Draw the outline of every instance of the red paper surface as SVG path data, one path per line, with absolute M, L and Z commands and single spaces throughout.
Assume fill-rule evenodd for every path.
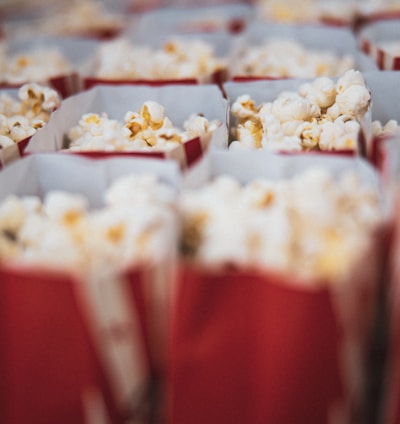
M 0 272 L 0 375 L 0 422 L 18 424 L 79 424 L 88 423 L 88 405 L 84 402 L 94 390 L 102 400 L 102 407 L 111 423 L 124 423 L 127 418 L 148 413 L 142 410 L 144 403 L 148 402 L 147 393 L 148 387 L 143 387 L 122 405 L 117 405 L 109 376 L 106 372 L 90 328 L 85 303 L 77 294 L 79 290 L 77 285 L 86 283 L 82 281 L 75 281 L 66 274 L 37 270 L 16 271 L 2 268 Z M 146 315 L 146 307 L 141 289 L 142 282 L 140 273 L 132 272 L 129 276 L 130 301 L 137 317 L 141 334 L 147 330 Z M 114 332 L 105 335 L 120 343 L 126 329 L 116 327 L 108 329 Z M 149 354 L 147 335 L 140 334 L 137 342 L 145 344 L 145 353 Z
M 0 276 L 0 365 L 2 378 L 0 380 L 1 417 L 0 422 L 19 424 L 85 423 L 82 399 L 82 393 L 92 387 L 96 387 L 102 392 L 114 422 L 118 422 L 118 415 L 110 392 L 108 383 L 105 379 L 97 355 L 93 349 L 73 291 L 71 279 L 66 276 L 40 273 L 8 272 L 2 270 Z
M 223 273 L 201 272 L 186 266 L 182 272 L 174 318 L 170 351 L 168 422 L 176 424 L 251 423 L 268 423 L 291 424 L 296 423 L 319 424 L 328 423 L 329 414 L 345 397 L 339 358 L 343 333 L 332 304 L 332 296 L 328 289 L 304 290 L 286 285 L 284 278 L 271 274 L 262 276 L 249 272 L 227 272 Z M 352 411 L 351 400 L 350 409 L 345 412 L 352 423 L 356 422 L 357 411 Z

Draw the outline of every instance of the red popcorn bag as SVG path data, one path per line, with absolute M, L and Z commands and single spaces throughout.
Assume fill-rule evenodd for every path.
M 371 92 L 372 137 L 370 145 L 368 149 L 368 157 L 372 164 L 384 173 L 385 164 L 390 158 L 385 157 L 388 152 L 385 148 L 386 142 L 397 136 L 400 132 L 398 120 L 399 113 L 397 109 L 400 96 L 400 90 L 397 83 L 398 76 L 396 71 L 387 71 L 383 72 L 370 72 L 365 74 L 366 82 Z
M 384 70 L 400 70 L 400 56 L 398 39 L 400 34 L 399 26 L 400 20 L 397 18 L 369 23 L 362 28 L 359 33 L 358 36 L 361 48 L 365 53 L 374 59 L 377 64 L 379 69 Z
M 2 407 L 1 418 L 2 422 L 63 423 L 88 423 L 100 419 L 106 422 L 122 422 L 129 417 L 138 416 L 145 423 L 145 417 L 143 410 L 149 388 L 148 361 L 141 345 L 142 336 L 137 317 L 131 316 L 131 307 L 124 302 L 125 292 L 118 293 L 118 285 L 113 281 L 106 282 L 99 300 L 99 293 L 80 293 L 84 286 L 81 281 L 74 281 L 70 276 L 57 273 L 48 273 L 42 270 L 18 269 L 7 270 L 3 268 L 0 273 L 0 290 L 2 294 L 1 355 L 2 380 L 0 393 Z M 105 309 L 110 316 L 103 317 Z M 116 297 L 112 306 L 112 295 Z
M 391 218 L 393 223 L 391 248 L 388 256 L 389 272 L 388 284 L 384 299 L 386 307 L 386 325 L 384 334 L 386 338 L 385 362 L 385 366 L 382 379 L 381 392 L 382 392 L 380 414 L 379 418 L 381 423 L 390 424 L 399 422 L 400 416 L 400 398 L 399 394 L 400 384 L 400 366 L 399 357 L 400 349 L 399 326 L 400 309 L 399 306 L 399 281 L 400 276 L 399 269 L 399 228 L 399 220 L 397 211 L 399 204 L 399 186 L 398 182 L 399 170 L 399 137 L 387 141 L 385 144 L 385 163 L 384 172 L 385 182 L 389 188 L 391 197 Z
M 32 137 L 26 148 L 26 153 L 33 153 L 53 151 L 83 155 L 93 158 L 116 156 L 142 156 L 153 158 L 173 159 L 178 162 L 183 169 L 192 165 L 209 149 L 227 147 L 227 102 L 215 85 L 206 86 L 167 86 L 159 87 L 137 86 L 99 86 L 66 99 L 46 128 L 36 137 Z
M 25 149 L 32 135 L 42 128 L 49 120 L 52 112 L 58 108 L 61 103 L 61 98 L 57 91 L 45 86 L 34 83 L 29 83 L 21 86 L 18 90 L 14 89 L 5 89 L 0 91 L 0 116 L 2 120 L 2 124 L 0 134 L 0 169 L 7 164 L 22 157 Z
M 180 177 L 176 163 L 156 160 L 114 159 L 94 161 L 75 156 L 52 155 L 33 155 L 7 167 L 1 174 L 0 197 L 0 289 L 2 300 L 0 343 L 3 348 L 0 357 L 0 368 L 4 377 L 0 385 L 1 421 L 42 423 L 61 422 L 93 423 L 98 422 L 121 423 L 131 419 L 141 423 L 151 422 L 161 406 L 158 393 L 165 354 L 165 334 L 175 258 L 175 216 L 171 203 L 175 197 L 173 187 L 179 183 Z M 87 201 L 93 209 L 87 209 Z
M 325 213 L 311 206 L 313 197 L 332 211 L 335 207 L 326 204 L 330 188 L 324 184 L 323 195 L 315 193 L 313 185 L 327 172 L 337 176 L 340 184 L 342 172 L 353 171 L 374 191 L 379 187 L 377 175 L 365 161 L 342 157 L 322 157 L 318 163 L 322 174 L 314 173 L 312 159 L 302 156 L 283 156 L 231 155 L 221 152 L 211 154 L 209 184 L 202 183 L 197 170 L 197 186 L 188 192 L 183 201 L 183 258 L 178 280 L 169 351 L 168 396 L 168 423 L 292 422 L 323 423 L 364 423 L 366 418 L 365 394 L 368 382 L 368 360 L 377 308 L 383 229 L 386 224 L 382 214 L 372 226 L 361 231 L 365 240 L 355 256 L 345 265 L 350 253 L 344 245 L 336 244 L 346 224 L 339 218 L 330 220 L 329 253 L 322 245 L 311 253 L 311 247 L 317 239 L 311 236 Z M 286 198 L 297 199 L 296 191 L 303 185 L 305 192 L 293 205 L 286 220 L 283 204 Z M 260 216 L 253 215 L 244 204 L 261 206 L 266 208 Z M 300 216 L 304 207 L 312 214 L 304 221 Z M 286 248 L 285 237 L 294 237 L 292 248 Z M 355 208 L 362 198 L 356 199 L 348 192 Z M 293 184 L 284 181 L 289 175 Z M 353 213 L 350 206 L 345 215 Z M 269 174 L 268 182 L 262 180 Z
M 354 70 L 348 70 L 339 78 L 318 77 L 313 79 L 287 79 L 246 82 L 228 82 L 224 84 L 224 91 L 230 104 L 229 135 L 229 150 L 253 150 L 279 153 L 314 152 L 346 152 L 365 157 L 371 138 L 371 96 L 362 73 Z

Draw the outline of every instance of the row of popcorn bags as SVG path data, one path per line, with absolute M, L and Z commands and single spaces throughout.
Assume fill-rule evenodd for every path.
M 73 153 L 95 158 L 113 155 L 126 156 L 142 156 L 174 159 L 184 168 L 194 163 L 209 149 L 227 147 L 227 103 L 216 85 L 163 86 L 159 87 L 124 85 L 114 86 L 100 85 L 65 99 L 60 106 L 52 115 L 48 123 L 30 139 L 25 148 L 25 154 L 31 154 L 47 152 Z M 124 125 L 130 137 L 122 135 Z M 151 143 L 144 143 L 143 137 L 151 138 Z M 75 128 L 74 136 L 70 136 L 72 128 Z M 73 140 L 75 144 L 75 149 L 70 148 Z M 185 131 L 185 122 L 190 123 Z M 135 138 L 140 138 L 141 145 Z
M 378 400 L 368 398 L 369 358 L 378 306 L 378 296 L 387 228 L 385 195 L 377 171 L 363 159 L 336 155 L 281 155 L 262 152 L 220 152 L 213 151 L 186 174 L 183 208 L 183 252 L 174 301 L 167 376 L 167 423 L 223 423 L 240 422 L 263 423 L 365 423 L 369 417 L 367 404 Z M 345 234 L 362 238 L 363 242 L 345 247 Z M 359 230 L 346 228 L 343 218 L 354 217 Z M 374 224 L 364 226 L 362 216 L 376 213 Z M 331 188 L 341 193 L 335 201 L 328 200 Z M 329 222 L 329 236 L 319 225 L 323 222 Z M 296 247 L 285 245 L 291 237 Z M 259 210 L 260 215 L 252 214 L 252 207 Z M 283 206 L 285 197 L 292 206 Z M 293 187 L 283 185 L 292 180 Z M 244 186 L 250 187 L 246 197 Z
M 91 423 L 154 422 L 160 403 L 158 387 L 165 357 L 165 327 L 168 321 L 168 305 L 174 277 L 176 260 L 176 216 L 174 204 L 181 177 L 177 162 L 152 159 L 112 158 L 96 161 L 76 156 L 51 154 L 30 156 L 9 166 L 0 173 L 0 226 L 0 304 L 0 366 L 2 378 L 0 384 L 0 421 L 10 423 Z

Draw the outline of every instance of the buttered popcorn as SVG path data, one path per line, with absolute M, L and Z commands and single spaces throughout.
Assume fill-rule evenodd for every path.
M 320 77 L 309 83 L 302 83 L 297 92 L 283 91 L 273 101 L 256 105 L 249 95 L 240 95 L 231 106 L 231 113 L 236 118 L 236 123 L 232 130 L 233 141 L 228 145 L 232 149 L 238 148 L 253 149 L 261 148 L 274 151 L 333 150 L 358 150 L 358 140 L 361 129 L 360 123 L 369 109 L 371 96 L 360 71 L 349 70 L 335 82 L 327 77 Z
M 219 124 L 215 121 L 209 121 L 202 116 L 193 114 L 183 123 L 183 128 L 175 127 L 169 118 L 165 116 L 164 107 L 156 101 L 145 101 L 139 112 L 133 111 L 126 111 L 122 121 L 108 118 L 107 114 L 90 113 L 83 115 L 77 126 L 71 128 L 67 134 L 69 141 L 69 150 L 76 151 L 102 150 L 107 151 L 130 151 L 145 150 L 168 151 L 196 137 L 200 137 L 207 140 Z
M 256 179 L 243 186 L 233 177 L 225 175 L 220 176 L 206 186 L 190 191 L 184 191 L 180 202 L 183 218 L 182 250 L 185 256 L 205 266 L 223 267 L 227 265 L 239 267 L 256 267 L 292 273 L 299 276 L 335 280 L 346 277 L 368 243 L 371 233 L 383 219 L 378 193 L 370 188 L 363 185 L 355 172 L 344 172 L 336 182 L 327 169 L 314 167 L 291 179 L 281 180 Z
M 231 66 L 231 73 L 236 76 L 270 77 L 275 78 L 311 78 L 323 76 L 334 76 L 341 75 L 348 70 L 354 68 L 355 62 L 353 58 L 349 55 L 345 55 L 341 56 L 327 49 L 322 50 L 308 49 L 300 43 L 289 39 L 277 39 L 273 38 L 264 42 L 259 45 L 251 45 L 241 50 L 235 56 L 234 61 Z
M 4 93 L 0 96 L 0 148 L 5 148 L 12 145 L 33 135 L 38 129 L 43 127 L 48 121 L 52 112 L 60 106 L 61 99 L 58 93 L 53 89 L 34 83 L 31 83 L 22 85 L 18 91 L 18 99 L 14 99 L 11 95 Z
M 174 209 L 175 193 L 172 188 L 161 182 L 152 174 L 125 176 L 116 181 L 104 194 L 104 207 L 90 210 L 87 199 L 83 196 L 62 191 L 50 191 L 43 200 L 35 196 L 8 196 L 0 205 L 0 263 L 24 263 L 50 267 L 85 270 L 95 272 L 106 267 L 116 270 L 142 263 L 155 263 L 163 259 L 173 244 L 176 230 Z
M 67 74 L 71 72 L 72 66 L 60 50 L 53 48 L 41 48 L 27 52 L 5 55 L 4 59 L 5 61 L 0 68 L 0 83 L 4 84 L 17 85 L 31 82 L 35 82 L 40 84 L 44 84 L 51 78 Z
M 95 56 L 94 65 L 94 76 L 98 78 L 116 80 L 135 80 L 139 79 L 154 80 L 179 79 L 193 78 L 207 82 L 212 74 L 226 68 L 225 60 L 217 57 L 212 46 L 206 42 L 199 39 L 193 39 L 173 38 L 169 40 L 159 49 L 132 45 L 130 41 L 124 38 L 120 38 L 101 45 Z

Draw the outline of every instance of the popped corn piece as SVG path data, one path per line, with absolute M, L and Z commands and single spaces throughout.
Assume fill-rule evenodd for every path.
M 258 108 L 256 107 L 255 102 L 251 99 L 249 95 L 240 95 L 231 106 L 231 112 L 235 117 L 240 118 L 250 118 L 258 112 Z
M 45 197 L 44 204 L 44 211 L 49 218 L 67 226 L 74 225 L 80 221 L 88 207 L 87 201 L 84 196 L 71 194 L 60 191 L 52 191 Z
M 332 105 L 335 101 L 336 95 L 336 88 L 334 82 L 330 78 L 324 77 L 315 79 L 312 83 L 306 83 L 302 84 L 299 88 L 299 92 L 300 96 L 307 98 L 312 104 L 316 104 L 320 109 L 325 109 Z

